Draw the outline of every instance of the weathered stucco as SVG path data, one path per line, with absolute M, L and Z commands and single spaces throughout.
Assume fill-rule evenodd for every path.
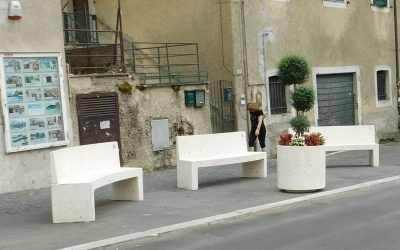
M 52 0 L 41 0 L 39 4 L 34 1 L 28 0 L 20 0 L 24 14 L 22 19 L 17 21 L 7 20 L 5 24 L 0 24 L 0 53 L 21 52 L 61 52 L 62 57 L 64 53 L 61 11 L 60 2 Z M 46 187 L 50 186 L 49 152 L 54 149 L 48 149 L 34 150 L 16 153 L 6 154 L 5 148 L 3 111 L 0 108 L 0 173 L 0 193 L 29 189 Z
M 117 92 L 119 98 L 121 149 L 124 166 L 140 167 L 146 170 L 152 170 L 176 166 L 176 135 L 182 135 L 211 133 L 209 107 L 207 106 L 197 108 L 185 106 L 184 90 L 197 90 L 202 89 L 206 91 L 206 103 L 208 103 L 207 96 L 207 85 L 199 85 L 182 87 L 177 91 L 170 87 L 156 88 L 148 88 L 141 90 L 135 88 L 137 82 L 126 76 L 111 76 L 107 77 L 70 77 L 71 108 L 71 112 L 74 135 L 74 144 L 79 146 L 79 132 L 76 109 L 76 94 L 85 94 L 93 92 Z M 153 151 L 152 142 L 151 120 L 168 119 L 170 148 L 158 151 Z M 128 82 L 134 86 L 132 95 L 121 94 L 116 85 L 124 82 Z
M 369 1 L 352 1 L 345 9 L 325 7 L 321 0 L 295 0 L 289 1 L 255 0 L 248 1 L 234 0 L 150 0 L 146 1 L 134 0 L 122 0 L 124 31 L 137 41 L 168 42 L 197 42 L 200 46 L 200 56 L 203 69 L 210 71 L 210 80 L 226 79 L 233 80 L 235 84 L 238 130 L 246 129 L 247 124 L 244 106 L 240 106 L 240 95 L 245 94 L 248 101 L 256 96 L 250 93 L 261 92 L 263 105 L 268 111 L 268 97 L 266 91 L 266 71 L 276 70 L 278 61 L 284 56 L 290 54 L 299 54 L 305 56 L 311 68 L 332 67 L 336 69 L 340 67 L 349 66 L 359 69 L 357 83 L 359 87 L 357 99 L 361 100 L 357 108 L 361 115 L 360 120 L 362 124 L 375 124 L 380 137 L 393 136 L 398 133 L 397 96 L 395 66 L 393 8 L 387 13 L 373 11 Z M 391 69 L 391 82 L 392 104 L 384 107 L 376 107 L 375 69 L 376 65 L 388 65 Z M 270 152 L 273 156 L 275 144 L 279 131 L 272 127 L 287 127 L 290 115 L 267 115 L 267 122 L 271 127 L 268 131 L 271 144 Z M 115 14 L 109 10 L 116 10 L 116 2 L 104 0 L 96 0 L 96 14 L 110 24 L 115 24 Z M 237 68 L 246 73 L 246 60 L 248 65 L 248 81 L 241 75 L 236 74 Z M 244 1 L 244 23 L 242 18 L 241 5 Z M 310 118 L 314 119 L 314 111 L 310 110 Z M 311 74 L 308 84 L 314 85 Z

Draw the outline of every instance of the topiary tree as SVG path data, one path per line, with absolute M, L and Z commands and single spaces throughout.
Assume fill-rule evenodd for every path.
M 303 114 L 308 111 L 313 107 L 315 98 L 315 94 L 314 90 L 310 87 L 305 85 L 299 85 L 308 80 L 310 71 L 309 65 L 308 64 L 304 57 L 296 55 L 290 55 L 281 59 L 278 65 L 278 75 L 280 78 L 281 82 L 287 85 L 294 85 L 295 89 L 291 97 L 293 106 L 296 110 L 296 117 L 290 120 L 290 124 L 296 134 L 295 137 L 303 137 L 305 132 L 309 131 L 310 124 L 309 119 Z
M 293 107 L 295 108 L 297 112 L 302 112 L 303 114 L 308 111 L 313 107 L 315 98 L 315 94 L 313 89 L 309 86 L 303 85 L 299 85 L 301 86 L 297 86 L 293 93 L 291 97 L 293 103 Z
M 294 84 L 295 85 L 303 83 L 308 80 L 310 69 L 308 64 L 304 57 L 297 55 L 290 55 L 281 59 L 278 65 L 278 75 L 282 83 L 286 85 L 290 85 Z

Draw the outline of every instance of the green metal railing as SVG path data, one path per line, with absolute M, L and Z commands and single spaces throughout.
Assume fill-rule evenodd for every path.
M 171 85 L 190 84 L 199 84 L 207 82 L 208 78 L 207 72 L 200 70 L 198 43 L 161 43 L 135 42 L 131 44 L 131 49 L 125 49 L 125 54 L 130 56 L 127 62 L 127 66 L 131 71 L 140 76 L 141 84 L 149 86 Z

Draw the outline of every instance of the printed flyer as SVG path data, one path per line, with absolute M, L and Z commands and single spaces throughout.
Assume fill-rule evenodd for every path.
M 10 134 L 5 136 L 9 138 L 9 146 L 8 151 L 12 152 L 46 147 L 65 143 L 65 134 L 61 94 L 59 59 L 58 56 L 36 56 L 30 57 L 26 55 L 20 57 L 14 56 L 8 57 L 5 55 L 1 57 L 0 65 L 3 67 L 0 70 L 4 75 L 4 79 L 0 77 L 1 89 L 3 93 L 3 99 L 7 104 L 7 109 L 3 111 L 5 118 L 6 127 Z

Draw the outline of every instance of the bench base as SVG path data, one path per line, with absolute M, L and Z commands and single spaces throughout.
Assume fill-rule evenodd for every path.
M 89 183 L 52 184 L 51 189 L 52 209 L 53 223 L 80 222 L 87 222 L 95 220 L 95 203 L 94 192 L 96 188 L 112 183 L 113 187 L 113 200 L 123 200 L 138 201 L 143 200 L 143 181 L 142 170 L 138 175 L 138 170 L 134 171 L 135 176 L 131 176 L 123 178 L 117 175 L 121 172 L 114 173 L 121 179 L 119 180 L 115 180 L 115 176 L 105 176 L 99 180 Z M 124 172 L 131 172 L 125 170 Z
M 267 178 L 267 160 L 265 152 L 259 154 L 264 156 L 261 159 L 249 161 L 241 160 L 232 161 L 232 158 L 228 163 L 222 164 L 223 160 L 217 165 L 200 165 L 196 162 L 193 162 L 185 160 L 178 160 L 177 165 L 177 186 L 184 189 L 191 190 L 198 190 L 198 169 L 201 167 L 221 166 L 231 164 L 242 164 L 242 177 Z
M 378 167 L 379 165 L 379 144 L 372 144 L 370 145 L 323 145 L 324 148 L 326 152 L 333 151 L 356 151 L 367 150 L 369 153 L 369 164 L 374 167 Z

